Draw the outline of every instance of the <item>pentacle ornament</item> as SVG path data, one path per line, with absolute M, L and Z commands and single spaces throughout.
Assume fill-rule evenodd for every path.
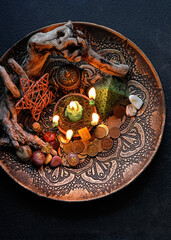
M 134 117 L 129 117 L 124 115 L 125 109 L 115 109 L 116 105 L 113 105 L 113 94 L 118 89 L 114 89 L 113 84 L 114 80 L 119 85 L 118 79 L 107 79 L 105 87 L 103 82 L 97 88 L 97 111 L 101 111 L 101 115 L 105 117 L 102 124 L 107 125 L 109 132 L 107 136 L 103 128 L 98 130 L 95 136 L 95 125 L 91 131 L 91 137 L 88 141 L 78 140 L 84 142 L 75 142 L 74 146 L 70 143 L 63 143 L 63 149 L 58 146 L 57 151 L 59 156 L 54 158 L 53 165 L 63 164 L 56 168 L 45 164 L 40 168 L 35 168 L 28 162 L 26 163 L 19 161 L 17 155 L 9 148 L 0 147 L 0 166 L 17 182 L 23 187 L 41 196 L 58 200 L 69 202 L 74 202 L 85 201 L 100 198 L 112 194 L 128 185 L 148 166 L 156 152 L 161 142 L 165 121 L 165 110 L 164 95 L 160 80 L 152 64 L 141 50 L 131 41 L 119 33 L 111 29 L 92 23 L 74 22 L 73 27 L 78 31 L 83 32 L 86 40 L 93 51 L 97 53 L 108 61 L 121 64 L 127 64 L 130 69 L 125 78 L 128 84 L 130 94 L 136 95 L 142 99 L 144 103 L 142 107 Z M 49 73 L 49 68 L 53 74 L 53 80 L 55 80 L 59 90 L 56 95 L 57 99 L 67 93 L 79 91 L 81 87 L 82 81 L 81 72 L 86 69 L 87 75 L 84 80 L 84 86 L 89 86 L 94 84 L 99 80 L 104 77 L 104 73 L 94 65 L 98 63 L 97 61 L 92 65 L 83 60 L 68 63 L 61 54 L 55 53 L 48 56 L 44 63 L 43 70 L 43 74 Z M 7 69 L 9 74 L 14 74 L 8 64 L 8 60 L 11 58 L 15 59 L 19 64 L 24 64 L 28 56 L 28 52 L 27 45 L 28 41 L 35 33 L 40 32 L 46 33 L 62 25 L 60 22 L 51 26 L 48 26 L 31 33 L 19 41 L 6 52 L 1 59 L 1 64 Z M 50 130 L 52 123 L 50 120 L 53 114 L 54 106 L 49 105 L 43 109 L 38 122 L 45 133 Z M 25 90 L 32 85 L 32 82 L 26 81 Z M 28 118 L 26 109 L 21 119 Z M 87 113 L 90 108 L 89 102 L 86 102 Z M 110 104 L 110 108 L 105 107 L 107 100 Z M 79 129 L 86 128 L 80 122 Z M 103 137 L 98 139 L 94 138 L 99 134 Z M 4 99 L 2 90 L 0 101 Z M 105 100 L 104 104 L 101 106 L 101 100 Z M 38 66 L 33 66 L 35 71 Z M 58 136 L 60 131 L 56 130 Z M 72 30 L 67 26 L 68 31 Z M 30 95 L 26 95 L 28 100 Z M 82 134 L 82 139 L 86 134 Z M 62 38 L 66 37 L 65 33 Z M 46 54 L 41 57 L 45 58 Z M 17 130 L 21 130 L 18 126 Z M 24 101 L 24 104 L 29 103 Z M 76 98 L 75 101 L 80 100 Z

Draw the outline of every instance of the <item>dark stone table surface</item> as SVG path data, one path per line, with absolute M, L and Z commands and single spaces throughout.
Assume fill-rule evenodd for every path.
M 141 239 L 154 240 L 166 240 L 171 239 L 171 164 L 171 85 L 170 81 L 171 75 L 171 1 L 167 0 L 163 1 L 132 0 L 128 1 L 124 0 L 70 0 L 56 1 L 52 0 L 48 1 L 42 0 L 33 1 L 9 0 L 0 0 L 0 56 L 17 41 L 32 31 L 47 25 L 60 22 L 64 22 L 68 20 L 90 22 L 100 24 L 116 30 L 134 42 L 146 54 L 153 64 L 157 71 L 162 83 L 165 95 L 167 115 L 165 129 L 162 141 L 158 151 L 148 168 L 132 183 L 129 186 L 118 192 L 102 199 L 88 202 L 76 203 L 69 203 L 54 201 L 36 196 L 36 195 L 24 189 L 16 183 L 0 168 L 0 240 L 13 239 L 21 240 L 28 239 L 59 239 L 114 240 L 137 240 Z

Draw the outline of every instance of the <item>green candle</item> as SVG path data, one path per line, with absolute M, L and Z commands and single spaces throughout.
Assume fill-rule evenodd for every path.
M 82 106 L 80 105 L 78 101 L 71 101 L 69 105 L 67 107 L 65 111 L 65 117 L 67 117 L 70 121 L 75 122 L 79 121 L 82 118 L 83 110 Z

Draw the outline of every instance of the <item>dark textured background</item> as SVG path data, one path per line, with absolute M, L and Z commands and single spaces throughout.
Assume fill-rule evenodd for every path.
M 161 145 L 157 153 L 149 167 L 132 183 L 129 186 L 117 193 L 99 200 L 82 203 L 66 203 L 45 199 L 37 196 L 19 186 L 0 168 L 0 239 L 16 239 L 20 240 L 29 239 L 66 239 L 109 240 L 113 239 L 134 240 L 141 239 L 154 240 L 159 240 L 171 239 L 171 168 L 170 164 L 171 154 L 171 56 L 171 0 L 165 0 L 150 1 L 142 0 L 132 0 L 128 1 L 120 0 L 79 0 L 47 1 L 0 0 L 0 56 L 17 41 L 32 31 L 50 24 L 72 20 L 92 22 L 112 28 L 126 36 L 136 44 L 144 51 L 155 67 L 160 77 L 164 89 L 167 108 L 167 115 L 165 131 Z

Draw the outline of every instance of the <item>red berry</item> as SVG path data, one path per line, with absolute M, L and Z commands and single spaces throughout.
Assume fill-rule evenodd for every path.
M 32 155 L 32 163 L 36 166 L 38 167 L 42 165 L 43 164 L 44 164 L 46 157 L 45 159 L 45 155 L 42 151 L 41 153 L 41 150 L 39 150 L 35 151 Z
M 50 131 L 46 132 L 43 136 L 43 137 L 46 142 L 50 142 L 55 140 L 56 134 L 52 132 L 48 132 Z
M 58 156 L 54 156 L 51 161 L 50 164 L 51 167 L 56 167 L 60 165 L 61 165 L 62 161 L 62 159 Z

